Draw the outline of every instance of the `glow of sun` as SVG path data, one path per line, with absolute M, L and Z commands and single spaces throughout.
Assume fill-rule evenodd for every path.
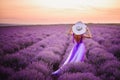
M 107 7 L 108 5 L 111 6 L 113 2 L 113 0 L 111 1 L 112 0 L 107 1 L 109 0 L 38 0 L 41 2 L 39 2 L 42 6 L 52 8 L 64 9 L 67 8 L 78 8 L 82 6 L 84 7 L 87 6 L 100 7 Z

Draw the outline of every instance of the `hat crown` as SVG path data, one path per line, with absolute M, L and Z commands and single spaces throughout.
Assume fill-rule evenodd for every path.
M 77 26 L 76 28 L 78 31 L 82 30 L 82 27 L 81 26 Z

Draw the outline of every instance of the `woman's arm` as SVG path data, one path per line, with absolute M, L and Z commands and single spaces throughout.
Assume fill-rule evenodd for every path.
M 86 29 L 87 31 L 84 35 L 85 38 L 92 38 L 92 35 L 88 27 Z
M 72 27 L 71 27 L 68 33 L 68 34 L 72 34 L 73 32 L 72 31 Z

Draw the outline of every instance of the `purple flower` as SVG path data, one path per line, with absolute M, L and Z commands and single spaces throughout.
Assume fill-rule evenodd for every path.
M 105 61 L 112 60 L 116 60 L 116 59 L 112 54 L 107 52 L 103 49 L 99 48 L 95 48 L 91 50 L 90 49 L 88 56 L 88 62 L 97 66 L 98 66 L 102 65 Z
M 12 55 L 9 54 L 7 55 L 5 55 L 1 60 L 3 61 L 0 61 L 2 63 L 0 64 L 6 67 L 10 67 L 14 69 L 15 70 L 20 70 L 24 68 L 28 65 L 28 63 L 25 58 L 26 57 L 19 55 L 21 54 L 10 54 Z
M 48 68 L 48 64 L 47 66 L 44 62 L 39 62 L 41 61 L 37 62 L 33 62 L 31 65 L 30 63 L 26 69 L 30 70 L 34 69 L 39 72 L 43 73 L 44 75 L 48 76 L 50 71 L 50 68 Z
M 102 80 L 100 78 L 95 76 L 91 73 L 66 73 L 62 75 L 57 79 L 60 80 Z
M 109 53 L 110 52 L 116 57 L 120 60 L 120 44 L 116 45 L 114 45 L 109 48 L 108 49 Z
M 116 60 L 111 60 L 113 61 L 106 61 L 103 65 L 102 64 L 98 70 L 100 71 L 98 72 L 102 79 L 105 80 L 110 80 L 112 76 L 113 77 L 116 79 L 114 80 L 118 80 L 120 75 L 120 69 L 119 71 L 120 67 L 120 62 Z M 108 76 L 109 76 L 109 77 L 108 78 Z
M 41 60 L 49 64 L 59 63 L 60 59 L 60 56 L 55 54 L 53 53 L 55 52 L 49 51 L 43 51 L 39 53 L 36 57 L 37 60 Z
M 30 70 L 22 70 L 18 72 L 17 72 L 8 79 L 10 80 L 45 80 L 45 76 L 41 73 L 36 70 L 32 70 L 34 69 Z
M 83 73 L 84 72 L 91 72 L 95 74 L 96 72 L 95 68 L 93 68 L 95 67 L 90 64 L 82 62 L 77 62 L 79 63 L 72 63 L 66 64 L 66 65 L 62 67 L 61 72 L 62 74 L 68 72 L 74 73 L 79 72 Z
M 0 80 L 7 80 L 8 78 L 9 77 L 15 73 L 13 69 L 12 68 L 8 68 L 1 66 L 0 67 Z

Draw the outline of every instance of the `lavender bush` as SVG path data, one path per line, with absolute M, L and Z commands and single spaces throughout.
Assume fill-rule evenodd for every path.
M 113 56 L 115 55 L 111 55 L 113 54 L 107 52 L 103 49 L 99 48 L 95 48 L 91 50 L 90 50 L 88 55 L 88 59 L 90 63 L 92 63 L 96 65 L 98 65 L 105 62 L 105 61 L 110 60 L 115 60 L 117 59 Z
M 0 65 L 0 80 L 7 80 L 8 78 L 9 77 L 13 75 L 15 73 L 13 69 L 11 68 L 7 68 L 3 66 Z
M 95 74 L 96 73 L 96 69 L 94 68 L 95 67 L 90 64 L 82 62 L 79 63 L 70 63 L 64 66 L 61 71 L 62 74 L 65 73 L 69 72 L 74 73 L 80 72 L 83 73 L 90 72 Z
M 111 60 L 113 61 L 106 61 L 103 65 L 102 64 L 98 70 L 100 71 L 98 72 L 100 76 L 103 80 L 109 80 L 114 79 L 115 80 L 119 80 L 120 72 L 120 62 L 116 60 Z M 110 76 L 110 77 L 109 78 L 109 76 Z
M 119 48 L 120 44 L 116 44 L 112 46 L 107 50 L 110 52 L 119 59 L 117 60 L 120 60 L 120 46 Z
M 32 64 L 28 65 L 29 66 L 25 69 L 29 70 L 33 70 L 31 69 L 36 70 L 37 70 L 37 71 L 42 73 L 46 76 L 48 76 L 50 74 L 50 70 L 51 70 L 46 63 L 45 65 L 44 62 L 33 62 Z
M 25 57 L 19 54 L 15 54 L 9 55 L 10 54 L 6 55 L 2 58 L 1 59 L 0 64 L 4 66 L 5 67 L 9 67 L 15 70 L 16 71 L 18 71 L 24 68 L 28 65 L 28 62 L 27 62 Z
M 36 58 L 38 59 L 36 60 L 42 60 L 47 63 L 50 64 L 59 63 L 60 61 L 60 57 L 52 52 L 53 51 L 43 51 L 39 53 Z
M 87 73 L 89 72 L 85 73 L 66 73 L 61 76 L 60 76 L 58 80 L 102 80 L 100 78 L 95 76 L 91 73 Z
M 30 70 L 22 70 L 18 72 L 17 72 L 9 78 L 7 79 L 10 80 L 45 80 L 45 76 L 41 73 L 36 70 L 32 70 L 34 69 Z

